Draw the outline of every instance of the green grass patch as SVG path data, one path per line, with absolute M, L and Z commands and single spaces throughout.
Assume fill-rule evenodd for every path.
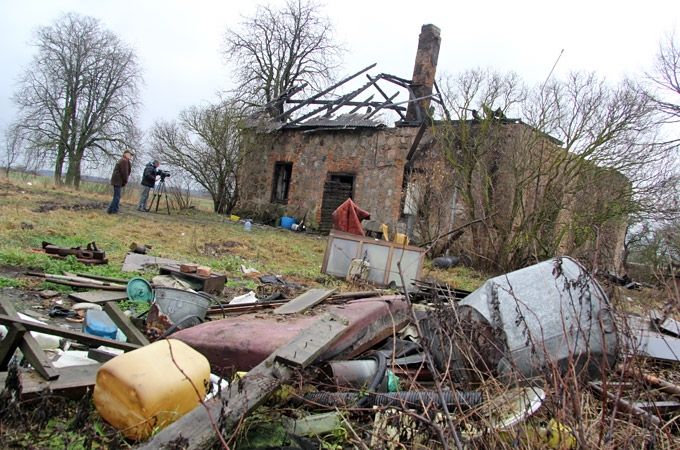
M 0 288 L 6 287 L 17 288 L 25 288 L 27 284 L 25 281 L 26 280 L 10 278 L 2 277 L 0 275 Z

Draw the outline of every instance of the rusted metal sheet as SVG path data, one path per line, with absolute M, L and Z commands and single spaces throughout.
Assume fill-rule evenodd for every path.
M 105 252 L 101 250 L 99 250 L 95 242 L 91 242 L 87 244 L 86 249 L 79 247 L 67 248 L 59 247 L 43 240 L 42 245 L 43 250 L 49 255 L 55 257 L 60 257 L 62 258 L 71 255 L 75 256 L 79 261 L 88 264 L 106 264 L 108 261 Z
M 330 313 L 347 322 L 347 328 L 340 338 L 318 358 L 327 359 L 341 355 L 345 357 L 352 357 L 362 352 L 389 336 L 409 322 L 409 313 L 408 304 L 401 295 L 381 297 L 356 300 L 340 305 L 324 305 L 316 308 L 318 314 L 282 318 L 275 314 L 253 313 L 209 322 L 177 332 L 171 337 L 181 340 L 204 355 L 210 361 L 212 369 L 227 375 L 239 370 L 250 370 L 265 359 L 280 346 L 282 342 L 287 342 L 318 319 L 319 314 Z

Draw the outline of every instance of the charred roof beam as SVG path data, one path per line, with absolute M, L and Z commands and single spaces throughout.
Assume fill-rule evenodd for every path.
M 373 68 L 378 64 L 375 63 L 349 76 L 329 87 L 325 89 L 306 100 L 306 101 L 295 106 L 286 111 L 275 119 L 283 121 L 290 117 L 291 113 L 300 109 L 307 105 L 310 101 L 318 99 L 327 94 L 335 89 L 339 86 L 346 83 Z
M 367 74 L 368 80 L 373 81 L 376 89 L 384 98 L 386 102 L 392 103 L 392 100 L 397 96 L 399 92 L 392 96 L 393 97 L 388 97 L 387 95 L 377 83 L 378 80 L 383 78 L 383 74 L 379 75 L 375 78 L 373 78 Z M 405 120 L 405 115 L 400 110 L 406 110 L 406 108 L 397 107 L 399 108 L 391 108 L 399 114 L 401 120 Z

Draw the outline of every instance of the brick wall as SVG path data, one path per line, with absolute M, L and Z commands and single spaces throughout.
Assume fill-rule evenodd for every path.
M 333 131 L 317 131 L 305 134 L 299 130 L 284 130 L 270 134 L 251 134 L 246 138 L 249 154 L 241 174 L 240 209 L 259 210 L 272 206 L 271 199 L 275 162 L 292 162 L 292 173 L 287 204 L 283 205 L 285 213 L 301 218 L 305 214 L 317 224 L 320 222 L 324 184 L 331 172 L 354 175 L 354 201 L 361 207 L 371 213 L 372 218 L 391 224 L 398 220 L 405 158 L 418 128 L 401 127 L 392 128 Z

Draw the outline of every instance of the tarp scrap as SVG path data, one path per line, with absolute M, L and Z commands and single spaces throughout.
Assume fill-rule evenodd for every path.
M 345 232 L 365 236 L 361 221 L 365 219 L 370 219 L 370 213 L 362 209 L 351 200 L 349 197 L 345 202 L 340 205 L 332 214 L 333 228 Z

